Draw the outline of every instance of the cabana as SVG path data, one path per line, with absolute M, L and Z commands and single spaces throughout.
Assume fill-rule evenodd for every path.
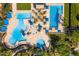
M 4 21 L 4 25 L 8 25 L 9 23 L 10 22 L 6 19 L 2 20 Z
M 7 26 L 2 26 L 0 30 L 1 32 L 5 32 L 7 28 L 5 27 Z
M 41 49 L 44 48 L 45 44 L 44 40 L 41 38 L 37 40 L 36 43 L 36 47 Z
M 6 15 L 6 18 L 12 18 L 12 12 L 8 12 Z

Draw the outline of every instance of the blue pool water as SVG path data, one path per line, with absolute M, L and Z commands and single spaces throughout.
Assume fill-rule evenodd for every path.
M 24 36 L 22 32 L 23 30 L 23 33 L 26 29 L 27 31 L 27 27 L 24 23 L 23 21 L 25 18 L 29 18 L 31 17 L 27 15 L 31 15 L 27 13 L 17 13 L 16 15 L 18 22 L 18 23 L 12 32 L 11 37 L 10 36 L 9 42 L 10 44 L 15 45 L 17 41 L 18 42 L 24 41 L 26 40 L 22 37 Z
M 58 24 L 59 20 L 58 15 L 62 15 L 63 11 L 63 6 L 50 6 L 50 28 L 57 28 L 58 26 Z
M 31 14 L 29 13 L 17 13 L 16 18 L 19 19 L 29 19 L 31 16 Z

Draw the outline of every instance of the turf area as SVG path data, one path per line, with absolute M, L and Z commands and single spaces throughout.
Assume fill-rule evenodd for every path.
M 31 4 L 29 3 L 17 3 L 17 10 L 31 10 Z
M 71 25 L 73 26 L 77 26 L 78 24 L 78 22 L 76 18 L 76 15 L 79 14 L 79 4 L 75 3 L 71 4 Z M 66 4 L 64 6 L 64 25 L 67 26 L 68 26 L 68 21 L 69 12 L 68 8 L 69 10 L 69 6 L 70 5 Z

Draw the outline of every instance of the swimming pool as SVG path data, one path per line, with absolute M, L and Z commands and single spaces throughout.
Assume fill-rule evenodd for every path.
M 13 45 L 17 44 L 15 43 L 17 42 L 26 41 L 25 37 L 24 39 L 23 36 L 22 31 L 28 30 L 27 29 L 27 25 L 24 24 L 23 20 L 26 18 L 30 19 L 29 18 L 31 17 L 30 14 L 26 13 L 18 13 L 17 12 L 16 17 L 18 21 L 18 23 L 15 27 L 11 34 L 11 37 L 9 39 L 9 43 Z
M 58 28 L 58 25 L 59 19 L 58 15 L 62 15 L 63 11 L 63 6 L 50 6 L 50 25 L 49 23 L 51 29 L 52 28 Z

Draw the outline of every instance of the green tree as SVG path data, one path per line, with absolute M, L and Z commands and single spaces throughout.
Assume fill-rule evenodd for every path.
M 50 53 L 52 51 L 55 56 L 55 50 L 59 44 L 58 42 L 60 39 L 60 37 L 56 35 L 52 34 L 49 34 L 50 40 Z

